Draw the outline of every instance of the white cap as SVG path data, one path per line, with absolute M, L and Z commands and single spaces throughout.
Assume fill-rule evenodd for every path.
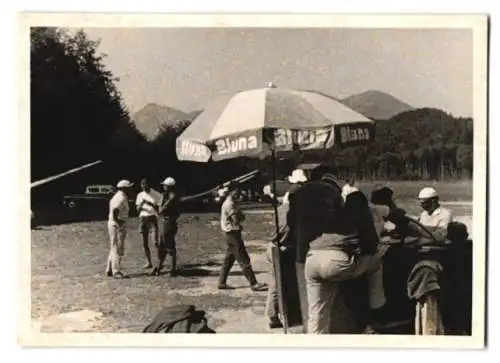
M 438 195 L 437 191 L 433 188 L 429 187 L 425 187 L 419 192 L 418 199 L 423 200 L 438 197 Z
M 295 183 L 306 182 L 307 180 L 307 178 L 303 170 L 301 169 L 296 169 L 292 172 L 291 176 L 288 177 L 288 181 L 293 184 Z
M 116 187 L 119 188 L 125 188 L 132 187 L 134 184 L 127 180 L 121 180 L 117 183 Z
M 168 186 L 174 186 L 176 184 L 175 179 L 171 177 L 167 177 L 161 184 Z

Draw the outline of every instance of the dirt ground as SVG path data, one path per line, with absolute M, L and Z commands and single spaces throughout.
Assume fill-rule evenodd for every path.
M 178 240 L 179 259 L 181 274 L 176 277 L 165 276 L 151 277 L 143 267 L 144 261 L 137 219 L 130 220 L 123 269 L 132 278 L 124 280 L 115 280 L 105 277 L 104 272 L 108 250 L 105 222 L 94 222 L 42 227 L 32 231 L 32 305 L 31 314 L 35 329 L 44 331 L 129 332 L 140 332 L 162 308 L 172 304 L 189 303 L 207 312 L 210 326 L 218 332 L 269 332 L 264 314 L 266 292 L 252 292 L 236 263 L 227 282 L 235 289 L 223 291 L 217 290 L 217 276 L 225 251 L 216 215 L 195 216 L 182 216 Z M 266 260 L 265 251 L 267 243 L 265 239 L 272 231 L 272 215 L 250 215 L 248 219 L 247 229 L 260 230 L 260 237 L 253 233 L 245 233 L 248 248 L 257 277 L 261 281 L 270 283 L 269 265 Z M 81 311 L 81 313 L 59 316 L 64 313 Z
M 281 329 L 270 331 L 264 313 L 267 292 L 251 292 L 236 263 L 227 283 L 235 289 L 223 291 L 217 290 L 217 279 L 225 248 L 216 213 L 181 216 L 177 245 L 181 275 L 174 277 L 163 276 L 151 277 L 143 267 L 145 262 L 137 219 L 130 220 L 123 269 L 132 278 L 124 280 L 115 280 L 107 278 L 104 273 L 108 250 L 106 222 L 77 223 L 54 226 L 43 226 L 31 231 L 32 254 L 31 311 L 33 329 L 45 332 L 70 332 L 74 331 L 95 332 L 140 332 L 163 307 L 175 304 L 191 304 L 206 311 L 210 327 L 220 333 L 282 333 Z M 273 215 L 268 212 L 248 211 L 244 235 L 258 281 L 271 283 L 270 266 L 266 258 L 267 241 L 273 230 Z M 472 230 L 470 204 L 456 204 L 449 207 L 460 212 L 454 214 Z

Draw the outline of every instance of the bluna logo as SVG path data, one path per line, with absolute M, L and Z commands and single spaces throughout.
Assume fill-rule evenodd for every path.
M 341 144 L 362 141 L 370 141 L 370 134 L 369 129 L 365 127 L 361 127 L 343 126 L 340 130 L 340 140 Z
M 210 156 L 210 153 L 206 145 L 202 144 L 200 144 L 185 140 L 186 141 L 182 141 L 181 146 L 181 150 L 182 154 L 188 156 L 206 158 Z
M 249 136 L 247 137 L 243 136 L 238 138 L 233 139 L 227 138 L 217 140 L 215 143 L 217 150 L 218 155 L 226 155 L 232 153 L 232 154 L 244 152 L 248 150 L 254 149 L 258 149 L 258 141 L 256 136 Z

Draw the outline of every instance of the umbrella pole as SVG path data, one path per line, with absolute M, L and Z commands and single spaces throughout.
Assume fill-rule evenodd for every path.
M 279 306 L 282 314 L 283 322 L 283 326 L 284 334 L 287 334 L 288 330 L 288 312 L 286 311 L 285 296 L 283 289 L 282 278 L 281 255 L 280 257 L 281 251 L 278 243 L 277 249 L 275 263 L 273 263 L 275 271 L 275 281 L 277 290 L 281 292 L 279 300 Z M 276 185 L 276 172 L 277 164 L 276 153 L 273 147 L 272 152 L 271 160 L 273 195 L 273 205 L 275 220 L 276 235 L 278 237 L 280 228 L 279 225 L 278 207 L 278 203 Z

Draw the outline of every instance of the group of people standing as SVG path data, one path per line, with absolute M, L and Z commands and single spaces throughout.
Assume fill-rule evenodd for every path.
M 302 170 L 295 170 L 289 178 L 291 186 L 278 207 L 279 231 L 271 240 L 267 253 L 272 264 L 272 247 L 278 245 L 281 251 L 290 250 L 295 254 L 295 263 L 304 264 L 308 309 L 307 334 L 329 334 L 332 307 L 339 290 L 339 283 L 365 276 L 368 282 L 368 293 L 371 311 L 365 333 L 376 332 L 376 326 L 386 321 L 387 315 L 386 297 L 384 291 L 382 258 L 388 247 L 379 242 L 386 236 L 396 233 L 407 227 L 405 211 L 397 207 L 394 201 L 394 192 L 386 186 L 376 187 L 372 192 L 370 200 L 355 186 L 355 179 L 346 180 L 342 187 L 333 170 L 326 167 L 315 172 L 309 179 Z M 173 275 L 177 274 L 177 255 L 176 246 L 177 220 L 180 214 L 180 200 L 174 179 L 168 176 L 162 183 L 163 191 L 160 195 L 152 190 L 146 179 L 141 180 L 141 192 L 136 196 L 135 205 L 139 214 L 142 239 L 146 262 L 144 268 L 152 270 L 151 275 L 159 275 L 166 257 L 170 257 L 168 274 Z M 270 328 L 282 327 L 278 305 L 278 297 L 274 276 L 272 286 L 257 281 L 242 235 L 245 217 L 238 203 L 239 188 L 237 183 L 231 182 L 220 191 L 221 202 L 220 227 L 225 237 L 227 249 L 219 275 L 218 288 L 222 290 L 231 289 L 227 282 L 230 271 L 237 260 L 252 291 L 268 291 L 266 311 Z M 120 265 L 124 253 L 127 230 L 126 220 L 129 213 L 128 194 L 134 183 L 122 179 L 117 185 L 117 191 L 108 204 L 110 209 L 108 224 L 110 248 L 106 269 L 108 277 L 125 278 Z M 418 196 L 423 210 L 418 220 L 427 230 L 434 241 L 443 241 L 447 236 L 447 229 L 452 220 L 450 211 L 441 207 L 436 189 L 428 187 L 421 190 Z M 152 239 L 157 249 L 158 263 L 154 266 L 149 245 Z
M 273 239 L 273 244 L 278 244 L 281 250 L 292 249 L 295 254 L 297 263 L 304 265 L 308 310 L 307 334 L 329 334 L 332 308 L 339 289 L 339 283 L 365 276 L 367 280 L 369 301 L 371 309 L 365 333 L 374 333 L 378 327 L 386 323 L 390 313 L 387 308 L 384 290 L 382 259 L 388 246 L 380 243 L 381 239 L 388 235 L 400 233 L 402 228 L 406 228 L 408 219 L 404 210 L 397 207 L 394 201 L 394 192 L 386 186 L 378 186 L 373 190 L 370 200 L 354 185 L 355 179 L 346 180 L 343 187 L 330 168 L 322 168 L 309 181 L 301 170 L 295 170 L 289 180 L 293 184 L 278 209 L 281 230 Z M 438 194 L 435 189 L 427 187 L 421 190 L 418 197 L 423 210 L 417 221 L 430 232 L 432 240 L 439 241 L 446 239 L 448 226 L 452 220 L 451 212 L 440 206 Z M 270 328 L 281 327 L 276 289 L 273 285 L 269 292 L 266 312 Z M 272 263 L 270 244 L 268 252 L 268 260 Z
M 175 178 L 167 177 L 162 183 L 163 190 L 161 194 L 153 190 L 146 179 L 141 179 L 141 190 L 136 197 L 135 206 L 139 215 L 140 222 L 139 227 L 142 238 L 146 262 L 144 269 L 152 269 L 151 275 L 160 275 L 165 260 L 169 256 L 169 269 L 167 273 L 173 276 L 177 274 L 177 252 L 176 245 L 177 223 L 180 213 L 180 200 L 177 192 Z M 117 279 L 127 278 L 121 269 L 121 260 L 124 254 L 127 231 L 127 221 L 129 214 L 129 195 L 134 184 L 127 180 L 120 180 L 117 185 L 117 191 L 111 199 L 109 205 L 108 229 L 110 246 L 110 250 L 106 267 L 106 274 Z M 156 245 L 158 260 L 157 265 L 153 265 L 150 247 L 150 240 Z

